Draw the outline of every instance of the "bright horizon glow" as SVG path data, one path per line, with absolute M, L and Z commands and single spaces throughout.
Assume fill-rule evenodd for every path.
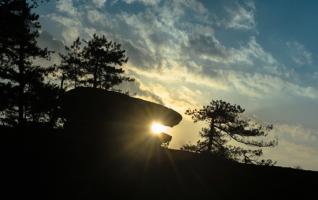
M 151 125 L 151 132 L 154 134 L 158 134 L 166 131 L 167 128 L 161 124 L 157 122 L 153 122 Z

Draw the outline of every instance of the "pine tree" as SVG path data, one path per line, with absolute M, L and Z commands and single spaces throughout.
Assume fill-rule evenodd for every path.
M 62 60 L 59 68 L 61 72 L 61 84 L 60 88 L 63 92 L 63 90 L 71 87 L 71 88 L 75 88 L 83 84 L 81 80 L 82 80 L 84 75 L 85 65 L 83 59 L 83 50 L 82 50 L 80 38 L 79 37 L 70 45 L 72 46 L 65 46 L 66 54 L 60 54 L 60 56 Z
M 59 54 L 62 59 L 59 69 L 61 73 L 61 87 L 60 85 L 61 90 L 75 88 L 81 86 L 87 86 L 95 88 L 100 88 L 108 90 L 113 90 L 114 86 L 118 85 L 124 81 L 134 81 L 134 79 L 127 77 L 123 75 L 125 71 L 122 69 L 122 65 L 128 61 L 128 59 L 125 54 L 125 50 L 121 50 L 121 45 L 111 41 L 108 41 L 105 36 L 98 36 L 94 34 L 92 39 L 88 41 L 83 40 L 84 44 L 83 46 L 79 37 L 69 46 L 65 46 L 66 54 Z
M 37 44 L 37 39 L 39 35 L 40 24 L 38 20 L 39 16 L 31 11 L 37 6 L 37 1 L 17 0 L 3 0 L 0 4 L 0 55 L 0 81 L 1 99 L 6 99 L 1 101 L 1 117 L 6 125 L 13 125 L 17 124 L 22 125 L 26 122 L 35 120 L 36 116 L 34 115 L 33 104 L 34 106 L 33 97 L 41 98 L 41 94 L 35 93 L 36 88 L 44 87 L 45 77 L 55 69 L 51 68 L 44 68 L 41 66 L 35 65 L 33 61 L 36 59 L 49 59 L 50 52 L 46 49 L 40 48 Z M 51 98 L 55 99 L 54 94 Z
M 121 45 L 115 42 L 108 41 L 105 36 L 99 36 L 94 34 L 92 39 L 88 41 L 85 41 L 86 45 L 83 50 L 83 54 L 85 62 L 86 68 L 86 83 L 95 88 L 102 88 L 108 90 L 113 89 L 114 86 L 119 84 L 125 81 L 133 81 L 133 79 L 125 76 L 123 76 L 124 70 L 120 67 L 129 60 L 128 59 L 125 54 L 125 50 L 121 50 Z
M 226 158 L 248 163 L 268 165 L 275 164 L 270 160 L 257 160 L 262 154 L 262 149 L 259 147 L 272 147 L 277 144 L 277 140 L 272 140 L 266 141 L 259 139 L 252 139 L 255 138 L 261 138 L 267 136 L 268 132 L 274 127 L 272 125 L 262 126 L 248 119 L 243 119 L 242 114 L 245 110 L 240 106 L 231 104 L 221 100 L 212 100 L 209 105 L 205 106 L 201 109 L 187 110 L 186 114 L 191 116 L 194 122 L 202 121 L 207 123 L 209 127 L 204 127 L 199 133 L 202 139 L 198 141 L 196 145 L 187 144 L 182 147 L 183 150 L 203 153 L 212 153 Z M 230 139 L 241 145 L 236 146 L 234 145 L 229 145 Z M 242 146 L 249 146 L 255 149 L 247 149 Z

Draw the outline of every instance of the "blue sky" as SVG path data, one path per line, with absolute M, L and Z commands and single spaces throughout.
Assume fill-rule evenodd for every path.
M 122 85 L 123 88 L 128 88 L 139 97 L 161 103 L 182 113 L 188 108 L 194 108 L 206 104 L 212 99 L 222 99 L 245 107 L 248 116 L 260 121 L 274 124 L 274 129 L 270 136 L 279 138 L 279 144 L 276 148 L 265 150 L 265 156 L 278 161 L 278 165 L 287 166 L 300 166 L 306 169 L 318 170 L 318 77 L 317 58 L 318 46 L 316 38 L 318 34 L 317 17 L 318 1 L 285 1 L 281 0 L 269 1 L 252 0 L 242 1 L 237 0 L 229 1 L 216 0 L 212 1 L 187 0 L 181 1 L 147 0 L 62 0 L 43 4 L 37 9 L 42 26 L 42 33 L 39 39 L 40 44 L 62 52 L 64 44 L 69 44 L 78 36 L 88 40 L 93 33 L 104 34 L 110 39 L 121 43 L 129 56 L 129 61 L 125 67 L 128 74 L 136 78 L 134 85 Z M 201 124 L 194 124 L 185 115 L 182 123 L 171 130 L 173 137 L 171 147 L 176 148 L 185 143 L 196 141 Z M 53 62 L 58 62 L 58 57 L 53 57 Z

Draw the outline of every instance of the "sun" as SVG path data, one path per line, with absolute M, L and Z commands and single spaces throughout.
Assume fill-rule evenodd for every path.
M 167 128 L 164 126 L 157 122 L 153 122 L 151 125 L 151 129 L 152 133 L 157 134 L 161 133 L 166 131 Z

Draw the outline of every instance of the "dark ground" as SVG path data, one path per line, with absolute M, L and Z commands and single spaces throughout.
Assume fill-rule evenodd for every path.
M 299 196 L 305 199 L 312 197 L 313 200 L 317 194 L 317 189 L 318 172 L 299 170 L 289 168 L 257 166 L 240 164 L 214 157 L 198 155 L 181 151 L 156 148 L 149 146 L 136 151 L 130 151 L 128 156 L 119 146 L 116 151 L 113 147 L 109 148 L 86 139 L 66 137 L 66 133 L 62 131 L 42 129 L 34 129 L 19 131 L 13 129 L 1 128 L 2 166 L 1 181 L 2 179 L 1 193 L 2 199 L 118 199 L 122 197 L 134 199 L 247 199 L 264 199 L 289 198 Z

